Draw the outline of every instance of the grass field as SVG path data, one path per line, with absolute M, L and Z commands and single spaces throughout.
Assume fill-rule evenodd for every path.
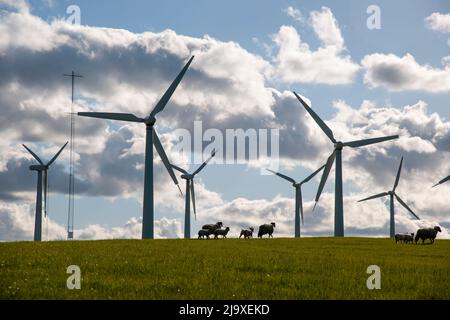
M 301 239 L 288 239 L 240 240 L 236 239 L 201 241 L 195 240 L 132 240 L 86 241 L 0 243 L 0 299 L 6 299 L 450 299 L 450 240 L 437 240 L 434 245 L 397 245 L 389 239 L 351 238 L 305 238 Z M 70 265 L 78 265 L 81 269 L 81 290 L 68 290 L 66 286 L 67 275 L 66 268 Z M 366 281 L 370 275 L 366 273 L 367 267 L 374 264 L 381 268 L 381 290 L 367 290 Z

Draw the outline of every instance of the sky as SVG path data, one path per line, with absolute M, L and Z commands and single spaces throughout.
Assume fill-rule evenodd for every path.
M 0 0 L 0 130 L 2 134 L 0 162 L 0 241 L 31 240 L 33 235 L 36 175 L 28 170 L 34 159 L 20 146 L 24 143 L 48 160 L 69 137 L 70 81 L 61 75 L 75 69 L 84 76 L 76 85 L 76 111 L 130 112 L 146 116 L 190 56 L 196 56 L 184 79 L 164 111 L 159 115 L 156 127 L 171 161 L 193 171 L 198 164 L 189 165 L 189 159 L 176 151 L 175 133 L 181 128 L 193 133 L 193 121 L 202 121 L 203 129 L 279 129 L 279 171 L 300 180 L 322 165 L 332 151 L 332 145 L 292 94 L 293 89 L 303 96 L 334 131 L 335 136 L 345 141 L 397 134 L 401 139 L 364 148 L 344 150 L 343 167 L 346 235 L 379 237 L 389 235 L 389 209 L 381 199 L 357 204 L 358 199 L 392 188 L 401 156 L 405 159 L 398 193 L 422 219 L 416 222 L 400 205 L 396 206 L 396 224 L 398 232 L 414 232 L 418 226 L 443 226 L 441 237 L 449 237 L 450 220 L 447 196 L 450 184 L 431 189 L 432 185 L 450 173 L 450 108 L 450 3 L 446 1 L 139 1 L 68 1 L 46 0 L 22 1 Z M 144 129 L 141 125 L 77 118 L 75 232 L 76 239 L 139 238 L 141 233 L 143 174 Z M 241 228 L 277 221 L 276 236 L 293 236 L 294 190 L 290 184 L 277 177 L 261 173 L 267 164 L 262 161 L 225 165 L 212 162 L 196 177 L 197 219 L 193 221 L 192 235 L 204 224 L 221 221 L 230 226 L 232 235 L 238 236 Z M 183 237 L 184 202 L 155 153 L 155 234 L 161 238 Z M 44 222 L 44 239 L 64 239 L 67 218 L 68 154 L 66 149 L 50 170 L 49 216 Z M 301 227 L 303 236 L 329 236 L 333 234 L 334 196 L 334 169 L 316 209 L 312 210 L 320 174 L 304 187 L 305 225 Z M 368 28 L 374 4 L 379 11 L 377 28 Z M 80 10 L 79 25 L 73 23 L 73 5 Z

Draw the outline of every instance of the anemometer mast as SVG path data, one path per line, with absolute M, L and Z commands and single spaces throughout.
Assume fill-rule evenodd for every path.
M 71 101 L 70 124 L 70 160 L 69 177 L 68 200 L 68 209 L 67 232 L 67 239 L 73 239 L 74 215 L 74 197 L 75 181 L 74 160 L 75 138 L 75 128 L 74 105 L 74 92 L 75 78 L 82 78 L 82 76 L 72 71 L 71 74 L 63 74 L 67 77 L 71 77 Z

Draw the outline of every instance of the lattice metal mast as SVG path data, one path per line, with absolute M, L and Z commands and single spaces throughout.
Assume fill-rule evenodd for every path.
M 69 177 L 69 186 L 68 191 L 69 195 L 68 200 L 68 210 L 67 231 L 67 235 L 68 239 L 73 239 L 74 215 L 74 199 L 75 181 L 74 160 L 75 138 L 75 128 L 74 105 L 74 96 L 75 78 L 82 78 L 82 75 L 76 74 L 73 70 L 70 74 L 64 74 L 65 77 L 71 77 L 71 101 L 70 124 L 70 154 Z

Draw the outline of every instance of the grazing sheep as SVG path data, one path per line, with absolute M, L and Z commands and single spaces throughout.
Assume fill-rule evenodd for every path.
M 223 238 L 226 238 L 226 236 L 230 229 L 231 228 L 227 227 L 224 229 L 217 229 L 214 231 L 214 235 L 215 237 L 213 238 L 217 239 L 219 235 L 223 236 Z
M 210 230 L 206 229 L 201 229 L 203 230 L 199 230 L 198 235 L 198 239 L 203 239 L 205 236 L 208 240 L 209 238 L 209 236 L 213 233 Z
M 275 223 L 273 222 L 270 223 L 272 224 L 266 224 L 262 225 L 259 227 L 258 236 L 260 238 L 262 238 L 263 235 L 268 234 L 269 239 L 270 237 L 274 238 L 273 237 L 272 235 L 275 227 Z
M 395 236 L 395 240 L 397 244 L 399 240 L 402 243 L 409 243 L 409 242 L 413 243 L 414 235 L 414 233 L 410 233 L 412 234 L 396 234 Z
M 410 243 L 412 244 L 414 240 L 414 233 L 410 233 L 412 234 L 406 234 L 404 237 L 404 241 L 406 244 Z
M 401 243 L 403 239 L 403 234 L 395 234 L 395 241 L 397 244 L 400 240 Z
M 244 237 L 244 239 L 251 238 L 253 237 L 254 228 L 252 227 L 250 227 L 249 230 L 241 230 L 241 232 L 239 237 L 240 239 L 243 235 Z
M 432 244 L 433 244 L 438 232 L 441 232 L 441 230 L 439 226 L 436 226 L 433 228 L 419 229 L 416 234 L 415 238 L 415 242 L 417 245 L 418 240 L 421 239 L 422 239 L 422 243 L 424 243 L 426 239 L 430 239 L 431 243 Z
M 202 229 L 206 230 L 210 230 L 212 235 L 216 229 L 220 229 L 223 225 L 223 223 L 222 222 L 218 222 L 215 224 L 207 224 L 203 226 L 202 225 Z

